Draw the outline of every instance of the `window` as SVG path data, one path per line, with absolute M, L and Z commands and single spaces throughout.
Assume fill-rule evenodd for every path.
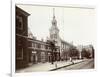
M 35 45 L 36 44 L 32 43 L 32 47 L 35 47 Z
M 17 48 L 16 54 L 16 58 L 19 59 L 23 59 L 23 48 L 19 47 L 20 48 Z
M 22 30 L 23 28 L 23 18 L 20 16 L 16 16 L 16 26 L 17 28 Z
M 42 43 L 41 48 L 44 49 L 44 45 Z
M 53 36 L 53 35 L 50 36 L 52 40 Z
M 32 42 L 30 41 L 28 41 L 28 46 L 31 47 L 32 47 Z
M 35 48 L 37 48 L 37 43 L 35 43 Z
M 41 45 L 39 44 L 37 44 L 37 48 L 41 48 Z
M 54 35 L 55 40 L 56 39 L 56 35 Z
M 23 41 L 22 37 L 16 36 L 16 43 L 19 47 L 20 46 L 22 45 L 22 41 Z
M 45 52 L 41 52 L 41 61 L 44 62 L 45 60 Z
M 46 44 L 45 49 L 48 49 L 48 46 Z

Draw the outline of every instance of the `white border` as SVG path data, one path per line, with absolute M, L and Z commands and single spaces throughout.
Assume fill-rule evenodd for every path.
M 95 6 L 95 3 L 90 3 L 89 5 L 89 2 L 85 3 L 86 1 L 82 3 L 76 1 L 80 1 L 79 0 L 72 2 L 71 1 L 67 3 L 66 2 L 65 0 L 61 0 L 63 1 L 59 0 L 62 2 L 55 2 L 57 1 L 53 2 L 52 1 L 52 0 L 48 2 L 43 2 L 44 1 L 42 0 L 42 3 L 40 0 L 40 2 L 36 1 L 32 0 L 34 1 L 30 0 L 24 0 L 26 1 L 22 0 L 24 1 L 21 0 L 17 1 L 19 0 L 13 0 L 12 3 L 12 8 L 11 6 L 12 12 L 12 65 L 11 63 L 12 67 L 12 71 L 11 69 L 12 75 L 14 77 L 57 77 L 55 76 L 60 77 L 64 77 L 62 76 L 67 77 L 65 76 L 70 77 L 75 77 L 75 75 L 78 77 L 83 76 L 81 75 L 86 76 L 84 77 L 91 75 L 89 74 L 93 75 L 92 74 L 94 75 L 91 77 L 96 76 L 93 74 L 96 74 L 97 68 L 96 66 L 96 70 L 80 70 L 82 71 L 79 70 L 75 71 L 77 70 L 73 70 L 69 71 L 69 70 L 65 72 L 59 72 L 61 73 L 57 72 L 36 72 L 32 73 L 34 72 L 30 73 L 23 73 L 15 74 L 15 51 L 14 53 L 15 49 L 15 36 L 14 38 L 15 34 L 15 4 L 30 4 L 48 6 L 46 5 L 51 6 L 57 6 L 64 7 L 62 6 L 69 7 L 74 7 L 81 8 L 79 7 L 84 8 L 93 8 L 94 10 Z M 83 73 L 87 73 L 88 71 L 88 74 L 87 75 Z M 97 59 L 97 57 L 94 58 Z M 96 60 L 95 63 L 97 62 Z M 68 1 L 70 0 L 66 0 Z M 90 73 L 91 72 L 93 73 Z
M 11 49 L 12 47 L 11 52 L 12 50 L 11 55 L 12 55 L 11 60 L 12 63 L 11 64 L 12 68 L 11 66 L 11 75 L 14 76 L 15 74 L 15 2 L 12 2 L 11 9 L 12 13 L 11 11 L 12 16 L 11 17 L 11 23 L 12 21 L 11 26 L 12 24 L 11 29 L 12 30 L 11 33 L 12 38 L 10 39 L 12 39 L 11 42 L 12 40 L 11 45 Z

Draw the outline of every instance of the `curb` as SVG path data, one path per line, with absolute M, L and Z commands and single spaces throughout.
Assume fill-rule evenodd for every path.
M 67 65 L 56 68 L 55 68 L 48 71 L 53 71 L 66 67 L 76 64 L 83 62 L 85 61 L 81 61 L 81 62 L 74 63 Z

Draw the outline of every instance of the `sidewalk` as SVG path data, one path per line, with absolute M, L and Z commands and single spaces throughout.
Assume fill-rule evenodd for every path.
M 56 61 L 58 62 L 54 62 L 54 64 L 48 63 L 50 62 L 42 63 L 34 64 L 26 68 L 18 70 L 15 72 L 18 73 L 31 72 L 41 72 L 46 71 L 44 72 L 49 71 L 51 71 L 59 69 L 66 66 L 73 65 L 73 63 L 69 61 Z M 74 64 L 84 61 L 85 60 L 74 60 L 74 62 L 73 60 Z

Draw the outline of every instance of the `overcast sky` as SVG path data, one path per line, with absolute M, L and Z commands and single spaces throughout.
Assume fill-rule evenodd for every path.
M 28 25 L 31 30 L 31 31 L 36 38 L 40 40 L 42 39 L 40 38 L 46 39 L 46 37 L 49 37 L 49 29 L 50 29 L 52 25 L 51 23 L 53 15 L 53 8 L 55 8 L 55 16 L 57 21 L 57 25 L 60 31 L 59 34 L 62 39 L 68 42 L 72 42 L 73 40 L 73 44 L 78 45 L 86 45 L 91 44 L 96 45 L 96 31 L 95 14 L 95 9 L 91 9 L 79 8 L 73 8 L 55 7 L 41 6 L 25 5 L 17 5 L 21 8 L 30 14 L 30 16 L 28 18 Z

